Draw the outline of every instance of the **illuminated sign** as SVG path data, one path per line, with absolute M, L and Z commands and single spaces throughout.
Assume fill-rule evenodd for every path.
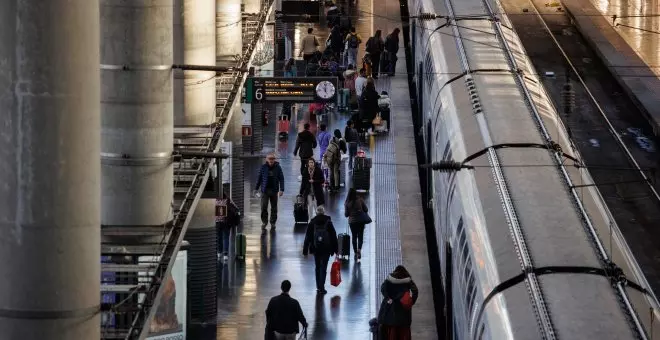
M 248 91 L 246 100 L 248 103 L 253 102 L 288 102 L 301 103 L 324 102 L 333 102 L 337 99 L 338 86 L 338 81 L 336 77 L 309 77 L 291 78 L 279 77 L 271 78 L 255 77 L 248 79 Z

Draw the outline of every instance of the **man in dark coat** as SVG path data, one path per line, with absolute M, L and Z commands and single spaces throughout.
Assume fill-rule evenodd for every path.
M 307 328 L 308 325 L 299 303 L 296 299 L 290 297 L 289 292 L 291 288 L 291 282 L 285 279 L 281 284 L 282 293 L 276 296 L 271 299 L 266 310 L 266 332 L 268 338 L 291 340 L 296 340 L 296 334 L 300 332 L 298 323 L 302 324 L 304 329 Z
M 271 153 L 267 155 L 265 165 L 264 163 L 260 169 L 257 181 L 255 191 L 261 190 L 261 210 L 262 230 L 265 230 L 268 222 L 268 207 L 269 201 L 271 206 L 271 212 L 270 216 L 271 230 L 275 230 L 275 224 L 277 220 L 278 196 L 282 196 L 284 191 L 284 178 L 282 169 L 279 163 L 275 161 L 275 155 Z
M 313 253 L 315 260 L 315 273 L 317 289 L 317 293 L 322 294 L 328 293 L 324 288 L 327 275 L 327 268 L 330 256 L 337 254 L 338 248 L 337 237 L 336 232 L 331 220 L 330 216 L 325 215 L 325 209 L 320 205 L 317 209 L 317 215 L 309 222 L 303 246 L 303 255 L 307 256 L 308 253 Z
M 313 157 L 314 151 L 313 149 L 317 147 L 317 142 L 315 137 L 313 133 L 309 131 L 310 127 L 310 123 L 304 123 L 304 130 L 298 134 L 295 148 L 293 153 L 295 157 L 298 153 L 301 159 L 301 177 L 306 166 L 307 162 L 309 158 Z

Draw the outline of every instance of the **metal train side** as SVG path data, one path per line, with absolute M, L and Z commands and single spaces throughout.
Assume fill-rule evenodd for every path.
M 510 239 L 507 219 L 497 211 L 502 206 L 489 203 L 501 201 L 494 186 L 490 168 L 485 167 L 474 170 L 449 173 L 429 172 L 430 184 L 427 189 L 434 214 L 442 267 L 452 269 L 451 283 L 447 282 L 447 270 L 443 270 L 443 285 L 451 289 L 454 335 L 456 339 L 541 339 L 537 316 L 524 283 L 495 294 L 484 309 L 484 298 L 499 284 L 521 269 Z M 462 81 L 451 80 L 460 76 L 459 55 L 452 31 L 444 20 L 424 21 L 414 20 L 411 29 L 420 112 L 428 161 L 461 160 L 476 151 L 474 140 L 480 140 L 482 132 L 467 112 L 472 112 L 472 103 Z M 605 309 L 605 311 L 592 311 L 597 317 L 593 319 L 584 316 L 585 311 L 567 309 L 568 301 L 549 301 L 555 311 L 561 311 L 557 325 L 568 325 L 576 319 L 576 327 L 565 327 L 569 338 L 588 338 L 603 334 L 608 338 L 635 338 L 631 318 L 621 311 L 621 306 L 603 280 L 591 281 L 572 277 L 566 281 L 577 282 L 581 285 L 593 285 L 595 293 L 564 285 L 556 280 L 545 280 L 543 288 L 567 299 L 602 299 L 598 302 L 584 300 L 593 309 Z M 597 189 L 590 187 L 581 191 L 582 202 L 600 238 L 614 240 L 606 246 L 611 260 L 618 265 L 629 279 L 648 289 L 648 286 Z M 507 40 L 516 52 L 515 56 L 522 71 L 527 75 L 525 81 L 553 140 L 576 157 L 581 158 L 569 141 L 563 125 L 534 72 L 515 32 L 507 32 Z M 637 312 L 635 316 L 644 326 L 647 338 L 659 339 L 659 335 L 649 332 L 653 323 L 658 321 L 657 300 L 652 295 L 645 295 L 631 289 L 626 289 L 630 302 Z M 498 95 L 516 97 L 511 85 L 497 77 L 482 77 L 479 84 L 482 88 L 488 86 L 498 90 Z M 444 8 L 432 0 L 411 0 L 410 5 L 414 15 L 420 13 L 433 13 L 446 15 Z M 588 172 L 582 168 L 575 168 L 568 172 L 573 181 L 581 184 L 593 182 Z M 580 254 L 579 264 L 594 264 L 588 249 L 575 249 L 575 254 Z M 584 328 L 602 328 L 603 332 L 585 330 L 575 331 Z M 468 8 L 471 2 L 477 4 L 482 1 L 462 0 Z M 502 23 L 506 26 L 509 19 L 501 15 Z M 480 57 L 484 60 L 488 52 L 486 48 Z M 451 250 L 451 259 L 446 256 L 448 246 Z M 499 124 L 516 124 L 516 121 L 506 121 Z M 492 1 L 498 8 L 503 13 L 499 3 Z M 491 111 L 505 108 L 489 107 Z M 574 243 L 566 239 L 567 247 Z M 468 28 L 471 22 L 462 22 Z M 472 30 L 483 29 L 477 25 Z

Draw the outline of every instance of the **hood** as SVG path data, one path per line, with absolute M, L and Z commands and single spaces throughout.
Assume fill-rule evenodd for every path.
M 333 10 L 337 10 L 337 9 L 336 5 L 332 5 L 329 9 L 329 11 Z
M 319 224 L 324 223 L 328 220 L 332 219 L 329 217 L 331 216 L 323 215 L 317 215 L 311 219 L 312 224 L 316 224 L 318 222 Z
M 389 96 L 387 95 L 382 95 L 381 93 L 380 98 L 381 99 L 389 99 Z
M 354 70 L 346 70 L 345 72 L 344 70 L 344 75 L 347 76 L 351 76 L 357 72 Z
M 387 281 L 394 284 L 404 284 L 412 282 L 410 277 L 401 278 L 397 278 L 393 277 L 393 274 L 391 274 L 387 277 Z

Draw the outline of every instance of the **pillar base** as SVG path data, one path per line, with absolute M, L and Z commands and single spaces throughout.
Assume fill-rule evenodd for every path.
M 188 266 L 189 270 L 188 281 L 188 294 L 190 323 L 217 323 L 217 236 L 215 226 L 205 228 L 198 228 L 188 229 L 186 233 L 186 240 L 190 243 L 190 247 L 188 251 Z

